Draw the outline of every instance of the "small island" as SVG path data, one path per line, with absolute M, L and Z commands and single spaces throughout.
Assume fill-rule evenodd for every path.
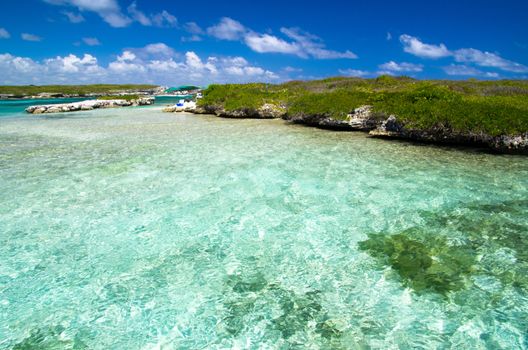
M 407 140 L 431 143 L 482 147 L 500 153 L 528 154 L 528 81 L 522 80 L 481 81 L 473 79 L 464 81 L 442 80 L 418 80 L 407 77 L 381 76 L 373 79 L 337 77 L 313 81 L 293 81 L 275 85 L 262 83 L 211 85 L 203 92 L 203 98 L 198 99 L 196 108 L 181 109 L 175 108 L 166 111 L 182 111 L 214 115 L 226 118 L 281 118 L 294 123 L 335 130 L 368 132 L 370 137 Z

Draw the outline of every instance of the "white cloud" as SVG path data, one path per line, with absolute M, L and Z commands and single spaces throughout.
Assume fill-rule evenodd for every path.
M 404 34 L 400 36 L 400 40 L 404 46 L 404 51 L 423 58 L 430 58 L 453 57 L 456 62 L 474 64 L 483 67 L 497 68 L 507 72 L 522 73 L 528 72 L 528 66 L 509 60 L 502 58 L 499 54 L 479 50 L 472 48 L 464 48 L 452 51 L 448 50 L 444 44 L 437 45 L 425 44 L 415 37 Z M 491 77 L 493 77 L 493 73 L 488 73 Z M 466 66 L 457 66 L 460 67 L 468 67 Z
M 389 32 L 387 32 L 386 36 L 386 40 L 388 41 L 392 40 L 392 34 Z
M 100 41 L 97 38 L 93 37 L 85 37 L 87 38 L 82 38 L 83 41 L 86 45 L 91 46 L 97 46 L 101 45 Z
M 85 18 L 80 13 L 78 14 L 75 13 L 70 11 L 65 11 L 63 12 L 62 12 L 68 19 L 71 23 L 80 23 L 85 21 Z
M 170 27 L 176 26 L 177 22 L 177 18 L 165 10 L 159 13 L 155 14 L 147 15 L 138 9 L 135 1 L 128 6 L 127 10 L 132 19 L 145 26 Z
M 130 17 L 124 14 L 121 9 L 117 0 L 43 0 L 51 5 L 76 7 L 80 12 L 92 12 L 97 14 L 106 22 L 113 27 L 126 27 L 135 21 L 145 26 L 172 27 L 177 26 L 177 18 L 165 10 L 159 13 L 147 15 L 138 9 L 135 1 L 128 6 L 127 10 Z M 84 21 L 83 15 L 65 11 L 64 13 L 72 23 L 78 23 Z
M 228 17 L 223 17 L 217 25 L 207 28 L 207 33 L 212 36 L 218 39 L 225 40 L 230 40 L 232 41 L 241 39 L 243 35 L 246 31 L 246 28 L 239 22 L 232 19 Z
M 303 69 L 289 66 L 287 66 L 283 68 L 283 72 L 284 71 L 288 73 L 299 73 L 303 71 Z
M 495 72 L 484 72 L 473 67 L 468 66 L 464 65 L 458 65 L 452 64 L 443 68 L 445 73 L 451 76 L 479 76 L 491 78 L 498 78 L 499 74 Z
M 152 22 L 150 18 L 145 15 L 144 13 L 137 9 L 137 5 L 135 1 L 128 6 L 127 10 L 131 17 L 136 21 L 145 26 L 151 26 Z
M 121 10 L 117 0 L 43 0 L 46 2 L 53 5 L 70 6 L 75 7 L 79 10 L 97 13 L 104 21 L 114 27 L 125 27 L 131 23 L 131 19 L 124 15 Z
M 463 49 L 455 50 L 454 55 L 455 61 L 459 62 L 468 63 L 473 63 L 483 67 L 487 67 L 498 68 L 505 71 L 520 73 L 528 72 L 528 67 L 519 63 L 508 60 L 503 58 L 496 54 L 488 52 L 484 52 L 476 49 L 470 48 Z
M 26 41 L 30 41 L 37 42 L 42 41 L 42 38 L 36 35 L 28 33 L 22 33 L 21 36 L 22 39 Z
M 33 71 L 36 64 L 32 59 L 25 57 L 16 57 L 9 54 L 0 54 L 0 64 L 2 75 L 5 79 L 5 77 L 9 78 L 10 75 L 29 73 Z
M 195 42 L 202 41 L 202 36 L 205 32 L 204 31 L 197 23 L 193 22 L 187 22 L 183 27 L 183 29 L 191 35 L 187 36 L 181 37 L 181 41 L 184 42 Z
M 70 55 L 64 57 L 58 56 L 57 57 L 45 60 L 45 65 L 48 67 L 55 67 L 54 71 L 64 72 L 69 73 L 73 73 L 78 72 L 84 68 L 97 66 L 97 60 L 94 56 L 87 54 L 80 58 L 72 54 L 68 54 Z
M 355 54 L 350 51 L 340 52 L 326 49 L 322 40 L 316 36 L 307 32 L 303 32 L 298 28 L 280 28 L 281 33 L 286 36 L 289 40 L 267 33 L 259 33 L 247 28 L 239 22 L 228 17 L 223 17 L 217 25 L 207 28 L 207 33 L 217 39 L 234 41 L 241 40 L 252 50 L 259 53 L 278 53 L 295 55 L 303 58 L 330 59 L 338 59 L 342 58 L 349 59 L 358 58 Z M 198 28 L 191 26 L 186 30 L 190 31 L 196 29 L 195 35 L 199 33 Z M 188 38 L 182 38 L 183 41 L 189 41 Z
M 152 17 L 152 21 L 155 26 L 160 27 L 174 27 L 176 26 L 178 22 L 176 17 L 165 10 L 163 10 L 163 11 L 157 14 L 153 14 Z
M 339 73 L 350 77 L 364 77 L 370 75 L 371 73 L 367 71 L 362 70 L 350 69 L 341 69 L 340 68 Z
M 447 48 L 444 44 L 434 45 L 430 44 L 426 44 L 421 41 L 417 38 L 406 34 L 400 36 L 400 41 L 404 46 L 404 51 L 419 57 L 426 58 L 430 58 L 435 59 L 449 56 L 452 54 Z
M 170 47 L 167 45 L 163 43 L 152 43 L 154 44 L 148 44 L 143 48 L 139 50 L 144 52 L 149 55 L 172 56 L 175 55 L 175 51 Z
M 0 54 L 0 73 L 3 81 L 7 84 L 56 84 L 97 82 L 104 78 L 105 69 L 99 66 L 95 57 L 85 53 L 81 58 L 72 54 L 63 57 L 59 56 L 38 62 L 26 57 L 19 57 L 8 54 Z
M 304 55 L 319 59 L 354 59 L 358 57 L 350 51 L 340 52 L 326 49 L 322 40 L 318 37 L 310 33 L 301 31 L 299 28 L 285 28 L 281 28 L 281 32 L 290 38 L 294 40 L 295 44 L 300 47 Z
M 130 51 L 126 50 L 127 51 L 123 51 L 123 53 L 119 56 L 117 57 L 117 61 L 119 62 L 123 62 L 132 61 L 136 59 L 136 55 Z
M 184 29 L 191 34 L 200 35 L 204 34 L 204 31 L 197 23 L 193 22 L 188 22 L 184 25 Z
M 181 37 L 181 41 L 184 42 L 198 42 L 203 40 L 201 36 L 197 35 L 190 35 L 192 36 Z
M 245 43 L 249 47 L 254 51 L 260 53 L 279 53 L 292 54 L 297 55 L 302 57 L 306 57 L 306 54 L 302 51 L 300 47 L 294 43 L 290 43 L 286 41 L 271 35 L 267 34 L 259 34 L 251 32 L 246 35 L 244 39 Z
M 6 29 L 2 28 L 0 28 L 0 39 L 6 39 L 10 38 L 10 34 Z
M 397 63 L 393 61 L 389 61 L 389 62 L 379 65 L 379 67 L 382 71 L 399 72 L 419 72 L 423 71 L 423 65 L 419 64 L 415 64 L 403 62 L 401 63 Z
M 150 70 L 161 72 L 168 72 L 180 69 L 184 66 L 182 63 L 178 63 L 176 62 L 171 58 L 167 60 L 153 60 L 148 63 L 147 66 Z

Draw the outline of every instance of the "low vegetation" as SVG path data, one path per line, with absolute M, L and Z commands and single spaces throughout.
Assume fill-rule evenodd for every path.
M 140 98 L 140 96 L 136 94 L 137 95 L 111 95 L 101 96 L 96 99 L 100 100 L 125 100 L 127 101 L 136 100 Z
M 483 81 L 472 80 L 462 81 L 447 81 L 443 80 L 423 81 L 405 77 L 380 76 L 374 79 L 348 78 L 338 77 L 315 81 L 294 81 L 278 85 L 264 84 L 238 84 L 212 85 L 204 91 L 204 97 L 199 103 L 203 105 L 212 105 L 221 106 L 228 110 L 259 107 L 265 103 L 272 103 L 285 106 L 289 115 L 302 114 L 319 115 L 343 120 L 354 109 L 362 105 L 372 105 L 376 113 L 387 116 L 393 114 L 411 128 L 426 129 L 440 126 L 458 132 L 484 133 L 492 136 L 528 132 L 528 81 L 518 80 Z
M 143 84 L 138 85 L 132 84 L 95 84 L 93 85 L 46 85 L 38 86 L 34 85 L 24 86 L 0 86 L 0 94 L 7 94 L 20 97 L 37 95 L 41 93 L 59 94 L 66 95 L 76 95 L 83 96 L 89 94 L 110 94 L 122 91 L 133 91 L 156 88 L 158 86 Z

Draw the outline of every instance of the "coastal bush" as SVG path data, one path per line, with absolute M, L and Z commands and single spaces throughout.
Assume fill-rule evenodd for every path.
M 291 114 L 296 114 L 319 115 L 331 117 L 338 120 L 342 120 L 346 118 L 348 114 L 352 112 L 356 108 L 364 104 L 369 98 L 369 94 L 361 91 L 350 91 L 343 89 L 325 93 L 311 93 L 305 94 L 293 99 L 293 100 L 289 106 L 288 112 Z

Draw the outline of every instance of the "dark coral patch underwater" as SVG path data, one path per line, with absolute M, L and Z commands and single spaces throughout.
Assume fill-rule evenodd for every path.
M 425 223 L 418 227 L 414 227 L 395 234 L 371 233 L 365 241 L 359 243 L 359 248 L 367 252 L 382 264 L 390 266 L 399 276 L 403 284 L 418 293 L 430 291 L 444 295 L 474 286 L 475 276 L 487 276 L 497 281 L 504 287 L 520 288 L 524 292 L 528 291 L 528 211 L 528 200 L 494 203 L 472 204 L 445 211 L 421 213 Z

